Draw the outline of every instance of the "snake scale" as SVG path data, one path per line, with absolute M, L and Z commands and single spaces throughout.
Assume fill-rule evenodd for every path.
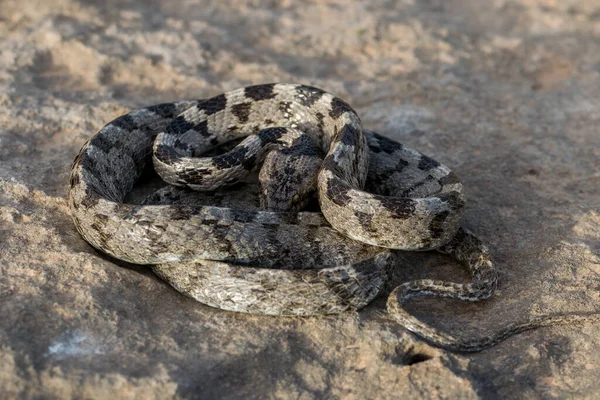
M 234 90 L 209 99 L 161 104 L 132 111 L 107 124 L 83 146 L 73 163 L 68 201 L 77 230 L 88 243 L 108 255 L 131 263 L 152 265 L 155 272 L 179 290 L 208 305 L 227 310 L 274 315 L 312 315 L 337 313 L 366 306 L 381 290 L 390 274 L 390 253 L 399 250 L 435 250 L 448 254 L 466 266 L 472 277 L 471 283 L 420 280 L 403 283 L 391 292 L 387 304 L 389 315 L 414 333 L 437 346 L 456 351 L 477 351 L 492 346 L 512 334 L 551 324 L 580 322 L 591 318 L 584 316 L 551 317 L 532 320 L 480 339 L 463 340 L 434 329 L 405 312 L 401 304 L 412 296 L 429 295 L 473 301 L 489 298 L 496 288 L 497 276 L 488 251 L 478 238 L 460 226 L 466 199 L 461 182 L 453 172 L 435 160 L 376 133 L 363 129 L 359 116 L 346 102 L 320 89 L 298 84 L 265 84 Z M 237 184 L 259 170 L 260 189 L 256 193 L 262 208 L 249 206 L 230 207 L 228 203 L 215 204 L 225 187 Z M 150 162 L 165 182 L 173 185 L 137 204 L 127 204 L 126 198 Z M 209 157 L 201 154 L 236 140 L 241 142 L 227 152 Z M 179 187 L 208 192 L 189 202 Z M 321 212 L 302 211 L 316 194 Z

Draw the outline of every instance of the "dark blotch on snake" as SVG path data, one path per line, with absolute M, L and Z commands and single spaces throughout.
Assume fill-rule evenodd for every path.
M 382 206 L 390 212 L 392 218 L 406 219 L 411 218 L 414 214 L 416 207 L 416 203 L 414 200 L 406 198 L 393 198 L 381 196 L 376 197 L 380 202 Z
M 70 177 L 70 184 L 72 187 L 78 185 L 80 182 L 80 178 L 79 173 L 72 173 Z
M 160 104 L 148 107 L 148 111 L 149 110 L 159 115 L 164 118 L 170 118 L 174 117 L 174 113 L 176 112 L 176 108 L 175 104 L 171 103 L 162 103 L 164 104 Z
M 333 119 L 337 119 L 343 114 L 346 112 L 353 112 L 352 108 L 345 102 L 342 100 L 336 97 L 334 97 L 331 102 L 331 110 L 329 114 Z
M 449 174 L 439 179 L 439 182 L 441 186 L 452 184 L 456 184 L 460 183 L 460 181 L 458 177 L 454 172 L 450 172 Z
M 441 164 L 440 163 L 433 159 L 427 156 L 421 154 L 421 158 L 417 167 L 421 170 L 426 171 L 437 167 Z
M 257 101 L 269 99 L 275 97 L 274 88 L 274 84 L 265 84 L 263 85 L 258 85 L 246 87 L 244 91 L 245 96 L 254 100 Z
M 128 209 L 127 207 L 123 205 L 119 205 L 117 210 L 115 210 L 115 212 L 123 217 L 123 219 L 129 220 L 130 219 L 135 219 L 137 215 L 142 209 L 142 205 L 137 205 L 132 208 Z M 138 224 L 140 223 L 139 221 Z
M 102 231 L 102 229 L 107 223 L 109 219 L 110 218 L 106 215 L 102 214 L 96 214 L 93 219 L 94 221 L 91 226 L 93 228 L 98 231 Z
M 98 204 L 99 200 L 100 197 L 98 195 L 91 187 L 87 186 L 85 190 L 85 197 L 81 200 L 81 204 L 85 207 L 94 207 Z
M 414 191 L 420 187 L 421 187 L 428 181 L 426 180 L 424 181 L 420 181 L 413 184 L 402 192 L 399 197 L 411 197 L 411 195 Z
M 188 156 L 192 157 L 195 155 L 191 153 L 187 155 L 189 148 L 189 147 L 187 143 L 180 141 L 182 140 L 177 139 L 174 144 L 173 147 L 181 151 L 181 153 L 185 154 Z
M 338 140 L 343 144 L 349 146 L 356 146 L 356 138 L 360 132 L 349 124 L 345 124 L 341 130 L 338 134 Z
M 436 239 L 440 238 L 443 234 L 445 230 L 443 225 L 446 219 L 450 213 L 449 211 L 444 211 L 435 216 L 431 221 L 429 225 L 429 230 L 431 234 L 431 239 Z
M 376 232 L 377 230 L 373 225 L 373 216 L 369 214 L 358 211 L 355 211 L 354 214 L 357 218 L 360 224 L 364 229 L 365 231 L 372 232 Z
M 318 111 L 315 115 L 317 119 L 318 123 L 317 124 L 318 129 L 322 131 L 324 128 L 324 121 L 325 115 L 319 112 Z
M 105 183 L 101 173 L 101 168 L 96 164 L 98 164 L 96 160 L 87 154 L 85 154 L 81 159 L 79 163 L 81 165 L 83 172 L 94 176 L 99 183 L 101 184 Z M 100 165 L 106 161 L 104 160 L 100 160 Z
M 283 155 L 306 156 L 311 157 L 322 158 L 322 151 L 318 145 L 311 140 L 306 137 L 301 137 L 295 141 L 290 147 L 284 148 L 278 151 Z
M 382 151 L 388 154 L 391 154 L 398 150 L 402 150 L 403 146 L 402 144 L 394 141 L 384 136 L 374 133 L 373 132 L 373 136 L 378 140 L 378 146 L 370 146 L 371 151 L 378 153 Z M 403 161 L 405 160 L 400 160 Z
M 209 176 L 213 175 L 213 171 L 205 169 L 197 169 L 190 171 L 191 170 L 181 171 L 178 175 L 180 181 L 184 186 L 202 184 L 205 180 L 205 176 Z
M 249 171 L 253 170 L 256 166 L 256 155 L 253 155 L 242 162 L 243 168 Z
M 322 97 L 325 92 L 323 90 L 309 86 L 301 85 L 296 89 L 299 95 L 300 103 L 307 107 L 311 107 Z
M 230 168 L 240 163 L 241 160 L 244 160 L 248 152 L 248 148 L 244 147 L 237 147 L 232 150 L 224 154 L 213 157 L 212 161 L 214 166 L 218 169 L 222 170 Z
M 278 127 L 270 128 L 263 129 L 257 133 L 258 138 L 260 139 L 262 144 L 272 143 L 279 139 L 288 132 L 288 128 Z
M 169 206 L 170 215 L 171 220 L 189 220 L 191 216 L 198 214 L 198 209 L 194 207 L 182 206 Z
M 339 178 L 333 177 L 328 181 L 327 190 L 328 195 L 336 205 L 341 206 L 345 206 L 351 201 L 351 197 L 348 194 L 350 187 L 342 182 Z
M 128 114 L 126 114 L 114 120 L 110 123 L 111 125 L 116 126 L 124 130 L 128 131 L 132 131 L 136 129 L 137 127 L 132 117 Z
M 439 195 L 439 198 L 444 201 L 448 204 L 451 210 L 458 210 L 465 206 L 465 198 L 455 191 L 451 191 L 453 192 L 444 193 Z
M 204 137 L 209 137 L 212 135 L 211 134 L 208 130 L 208 121 L 204 120 L 199 123 L 195 125 L 194 125 L 192 129 L 199 134 Z
M 396 166 L 396 170 L 397 172 L 401 172 L 410 164 L 406 160 L 400 159 L 397 164 Z
M 109 142 L 103 135 L 97 135 L 90 141 L 89 145 L 92 146 L 106 154 L 108 154 L 110 150 L 113 146 L 113 143 Z
M 291 112 L 290 108 L 291 104 L 292 103 L 285 101 L 281 101 L 283 102 L 279 102 L 278 107 L 279 111 L 285 114 Z
M 235 115 L 239 122 L 240 123 L 245 123 L 248 121 L 252 103 L 248 102 L 244 102 L 246 103 L 241 103 L 233 105 L 231 108 L 231 112 Z
M 206 100 L 198 104 L 197 108 L 204 111 L 207 116 L 212 115 L 220 111 L 224 110 L 227 104 L 227 100 L 224 94 L 222 94 Z
M 181 135 L 195 128 L 193 124 L 187 121 L 184 116 L 180 115 L 173 120 L 166 128 L 165 132 L 170 135 Z
M 324 170 L 331 171 L 334 176 L 339 178 L 340 177 L 344 177 L 346 176 L 343 169 L 340 166 L 332 154 L 330 154 L 324 158 L 322 165 L 322 169 Z
M 166 164 L 171 164 L 180 160 L 180 156 L 172 147 L 160 144 L 156 147 L 154 155 L 158 160 Z

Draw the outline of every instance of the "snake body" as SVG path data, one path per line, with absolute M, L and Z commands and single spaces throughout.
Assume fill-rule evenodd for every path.
M 179 290 L 207 304 L 229 310 L 278 315 L 308 315 L 336 313 L 365 306 L 379 293 L 388 276 L 390 252 L 397 250 L 437 250 L 450 255 L 467 267 L 473 279 L 469 284 L 425 280 L 406 282 L 394 290 L 388 300 L 388 310 L 402 325 L 435 344 L 458 351 L 474 351 L 494 344 L 498 337 L 464 343 L 427 326 L 404 311 L 400 303 L 413 296 L 426 294 L 475 301 L 490 297 L 496 286 L 496 274 L 487 249 L 475 236 L 460 227 L 465 201 L 462 185 L 454 173 L 435 160 L 373 132 L 364 130 L 356 112 L 346 102 L 318 88 L 293 84 L 266 84 L 235 90 L 205 100 L 174 102 L 135 110 L 110 122 L 85 144 L 73 162 L 68 199 L 75 226 L 84 239 L 94 247 L 114 257 L 132 263 L 153 265 L 154 270 Z M 166 183 L 196 190 L 213 191 L 235 183 L 260 167 L 262 205 L 266 210 L 177 202 L 152 204 L 151 198 L 140 205 L 125 203 L 126 197 L 150 161 Z M 200 155 L 229 141 L 246 138 L 229 152 L 211 158 Z M 305 205 L 316 190 L 321 212 L 296 212 Z M 510 335 L 536 326 L 527 324 L 509 331 Z

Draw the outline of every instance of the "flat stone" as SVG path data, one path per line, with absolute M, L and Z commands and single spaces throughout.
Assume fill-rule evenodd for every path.
M 324 317 L 282 318 L 241 314 L 214 309 L 183 296 L 146 268 L 112 260 L 91 248 L 76 232 L 65 200 L 70 166 L 81 145 L 106 123 L 133 108 L 182 99 L 207 97 L 246 85 L 278 81 L 303 83 L 332 91 L 357 109 L 365 126 L 406 144 L 449 166 L 463 179 L 469 198 L 465 224 L 489 245 L 500 273 L 500 287 L 492 299 L 477 303 L 418 298 L 408 305 L 409 311 L 437 328 L 462 336 L 479 336 L 534 316 L 600 310 L 600 102 L 598 7 L 595 2 L 537 0 L 504 2 L 456 1 L 341 2 L 305 1 L 250 2 L 218 1 L 57 1 L 5 0 L 0 18 L 0 390 L 4 398 L 432 398 L 594 398 L 600 390 L 600 334 L 597 326 L 545 328 L 521 334 L 479 354 L 453 354 L 427 345 L 385 316 L 385 297 L 359 311 Z M 449 259 L 433 252 L 399 256 L 397 282 L 423 277 L 466 282 L 468 275 Z

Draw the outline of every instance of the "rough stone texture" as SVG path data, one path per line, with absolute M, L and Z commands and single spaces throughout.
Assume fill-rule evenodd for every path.
M 322 87 L 348 100 L 362 114 L 364 124 L 444 162 L 461 176 L 471 197 L 465 223 L 490 245 L 501 273 L 500 289 L 490 301 L 472 304 L 431 299 L 413 301 L 410 311 L 442 329 L 473 336 L 534 315 L 600 310 L 600 4 L 596 1 L 508 0 L 354 1 L 229 1 L 3 0 L 0 9 L 0 398 L 399 398 L 595 398 L 600 391 L 600 336 L 597 326 L 548 328 L 519 335 L 481 354 L 455 355 L 427 346 L 386 318 L 382 299 L 360 312 L 321 318 L 278 318 L 243 315 L 211 309 L 180 295 L 146 269 L 113 261 L 90 248 L 75 232 L 65 200 L 70 163 L 85 140 L 108 121 L 134 107 L 178 99 L 204 97 L 249 84 L 277 81 L 301 82 Z M 399 280 L 424 277 L 467 279 L 458 266 L 438 254 L 404 254 L 399 260 Z

